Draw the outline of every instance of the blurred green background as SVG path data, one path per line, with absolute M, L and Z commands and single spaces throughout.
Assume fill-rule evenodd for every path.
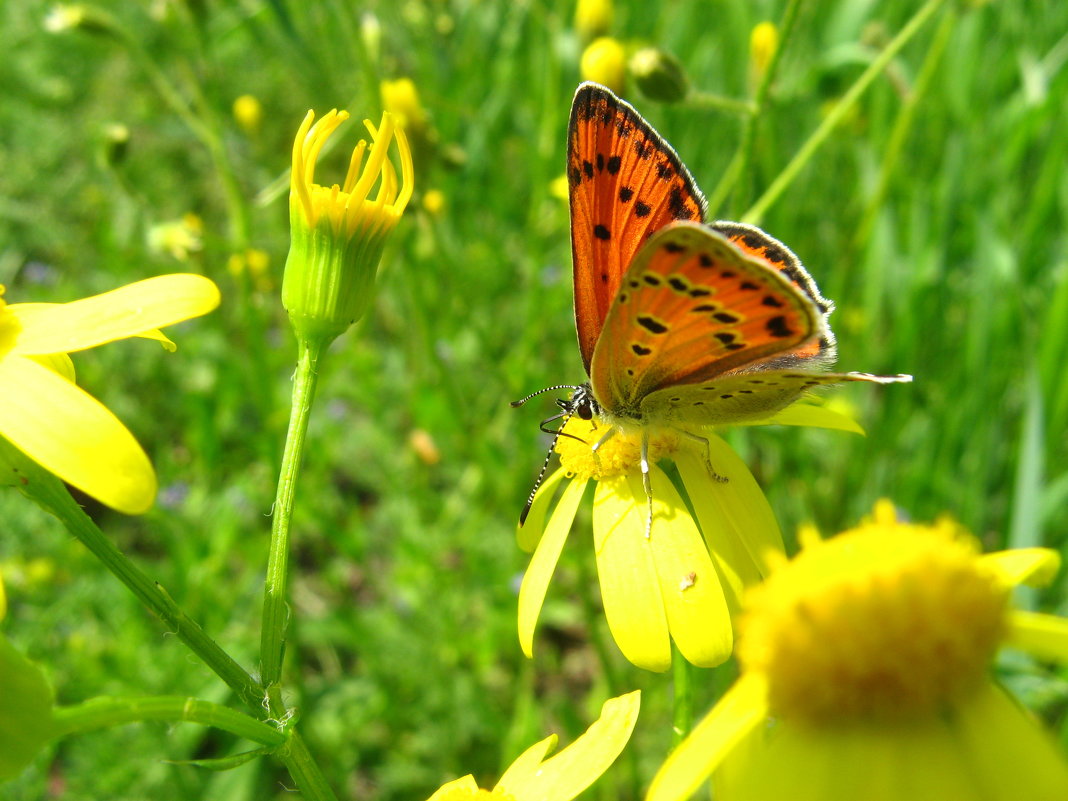
M 168 330 L 180 349 L 169 355 L 149 341 L 122 342 L 75 356 L 80 383 L 121 416 L 154 459 L 163 486 L 154 512 L 127 518 L 82 499 L 102 528 L 248 669 L 255 665 L 268 530 L 295 348 L 277 296 L 288 243 L 286 175 L 294 132 L 307 109 L 347 108 L 355 115 L 316 174 L 322 184 L 339 180 L 364 116 L 379 119 L 381 80 L 411 77 L 429 119 L 417 150 L 417 196 L 385 252 L 373 311 L 335 344 L 325 366 L 297 503 L 287 698 L 336 790 L 359 799 L 423 799 L 443 781 L 472 771 L 488 787 L 518 751 L 553 730 L 570 742 L 610 693 L 647 688 L 634 744 L 593 795 L 633 799 L 670 746 L 670 680 L 631 668 L 610 645 L 610 680 L 590 643 L 605 637 L 585 521 L 580 517 L 544 609 L 534 662 L 522 659 L 515 635 L 516 588 L 527 558 L 514 544 L 514 526 L 548 443 L 536 424 L 554 408 L 549 398 L 514 412 L 507 402 L 548 384 L 583 380 L 573 331 L 567 205 L 552 189 L 564 169 L 565 126 L 584 45 L 572 2 L 249 0 L 99 4 L 129 38 L 94 25 L 50 33 L 49 2 L 0 3 L 0 276 L 8 301 L 67 301 L 156 274 L 195 270 L 216 280 L 225 299 L 214 315 Z M 1062 378 L 1068 354 L 1068 118 L 1068 5 L 1054 0 L 947 3 L 866 94 L 761 223 L 800 255 L 836 311 L 841 369 L 915 374 L 914 385 L 843 387 L 832 397 L 853 409 L 869 436 L 767 427 L 730 435 L 767 492 L 789 542 L 802 521 L 829 533 L 851 525 L 883 495 L 919 521 L 949 512 L 992 547 L 1044 544 L 1064 550 L 1068 508 L 1068 382 Z M 226 689 L 51 519 L 13 492 L 0 492 L 0 565 L 11 601 L 5 634 L 48 670 L 63 704 L 99 695 L 186 694 L 229 703 Z M 221 774 L 174 762 L 233 754 L 248 745 L 193 725 L 138 724 L 61 742 L 0 794 L 3 799 L 257 799 L 285 797 L 285 770 L 267 759 Z M 716 217 L 738 215 L 766 188 L 836 101 L 919 6 L 918 2 L 803 2 L 744 176 Z M 755 24 L 782 16 L 782 1 L 681 0 L 660 5 L 618 1 L 609 31 L 629 49 L 654 44 L 677 57 L 696 90 L 745 100 L 755 88 L 748 40 Z M 629 86 L 623 92 L 676 148 L 706 191 L 715 186 L 739 144 L 742 118 L 696 102 L 659 104 Z M 1004 676 L 1067 738 L 1068 682 L 1027 662 L 1009 661 Z M 242 127 L 231 110 L 240 95 L 254 95 L 264 111 L 259 125 Z M 698 672 L 703 710 L 731 670 Z M 1068 612 L 1064 580 L 1031 603 Z

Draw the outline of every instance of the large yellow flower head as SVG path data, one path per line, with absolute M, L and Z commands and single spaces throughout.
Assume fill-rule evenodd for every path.
M 403 131 L 395 126 L 393 117 L 385 112 L 377 129 L 369 120 L 363 121 L 373 143 L 361 140 L 352 153 L 344 183 L 324 186 L 314 182 L 316 162 L 328 138 L 348 116 L 347 112 L 332 110 L 316 122 L 313 110 L 307 114 L 294 140 L 290 197 L 291 246 L 284 273 L 281 299 L 299 336 L 333 339 L 363 314 L 370 302 L 375 274 L 386 241 L 414 192 L 414 173 L 410 150 Z M 400 176 L 387 154 L 395 136 L 400 160 Z
M 479 788 L 473 776 L 468 775 L 445 784 L 430 797 L 429 801 L 569 801 L 582 792 L 601 776 L 616 759 L 627 743 L 637 719 L 640 703 L 640 690 L 605 701 L 599 719 L 572 743 L 553 756 L 546 758 L 558 739 L 553 735 L 531 746 L 513 762 L 492 790 Z
M 155 329 L 210 312 L 219 304 L 219 292 L 211 281 L 198 275 L 178 274 L 144 280 L 103 294 L 65 304 L 6 304 L 0 296 L 0 438 L 57 476 L 111 507 L 130 514 L 146 512 L 155 499 L 157 483 L 150 461 L 133 436 L 109 410 L 74 384 L 74 367 L 66 353 L 87 349 L 119 339 L 138 336 L 160 340 L 171 351 L 175 346 Z M 0 483 L 16 483 L 18 466 L 5 448 L 0 447 Z
M 845 801 L 859 798 L 974 801 L 1053 801 L 1068 798 L 1068 766 L 1045 736 L 990 677 L 990 665 L 997 648 L 1007 641 L 1068 662 L 1068 620 L 1013 612 L 1009 604 L 1011 586 L 1022 581 L 1050 580 L 1060 560 L 1052 550 L 1030 549 L 979 556 L 973 542 L 948 519 L 930 526 L 898 522 L 889 502 L 881 502 L 870 521 L 831 540 L 812 543 L 748 594 L 739 628 L 742 677 L 663 765 L 649 791 L 648 801 L 682 801 L 713 772 L 718 796 L 726 801 L 789 798 L 793 801 Z

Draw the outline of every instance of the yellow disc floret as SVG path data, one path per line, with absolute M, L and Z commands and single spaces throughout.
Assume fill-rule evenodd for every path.
M 582 478 L 591 478 L 598 480 L 620 476 L 640 469 L 641 444 L 641 432 L 617 432 L 605 439 L 611 429 L 603 424 L 580 420 L 573 417 L 564 428 L 564 434 L 556 442 L 555 449 L 560 457 L 562 467 L 569 473 Z M 649 460 L 653 463 L 674 453 L 679 447 L 679 436 L 672 431 L 656 431 L 649 436 Z
M 749 594 L 738 653 L 745 669 L 765 674 L 769 690 L 769 705 L 774 714 L 816 723 L 902 720 L 946 709 L 979 685 L 1006 628 L 1008 589 L 978 561 L 972 542 L 948 519 L 931 526 L 899 523 L 877 506 L 876 519 L 829 541 L 813 544 Z

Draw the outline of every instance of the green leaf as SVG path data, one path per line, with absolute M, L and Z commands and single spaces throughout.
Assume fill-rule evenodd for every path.
M 52 691 L 42 671 L 12 646 L 4 637 L 0 634 L 0 780 L 11 778 L 19 774 L 37 755 L 54 734 Z

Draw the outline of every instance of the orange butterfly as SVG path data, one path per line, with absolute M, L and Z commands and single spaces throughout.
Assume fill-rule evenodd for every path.
M 850 381 L 886 383 L 911 381 L 911 375 L 879 376 L 863 373 L 829 373 L 821 370 L 835 361 L 835 339 L 826 321 L 834 305 L 821 296 L 812 278 L 788 247 L 752 225 L 721 221 L 705 224 L 706 201 L 675 151 L 630 105 L 599 84 L 583 83 L 576 92 L 569 121 L 567 158 L 574 270 L 575 312 L 580 351 L 589 383 L 546 388 L 574 390 L 568 399 L 557 400 L 562 413 L 542 423 L 573 416 L 603 423 L 608 429 L 594 448 L 619 431 L 641 430 L 643 480 L 653 510 L 648 471 L 648 431 L 669 426 L 702 441 L 687 428 L 746 422 L 771 417 L 814 386 Z M 532 491 L 521 519 L 523 523 L 535 495 Z

